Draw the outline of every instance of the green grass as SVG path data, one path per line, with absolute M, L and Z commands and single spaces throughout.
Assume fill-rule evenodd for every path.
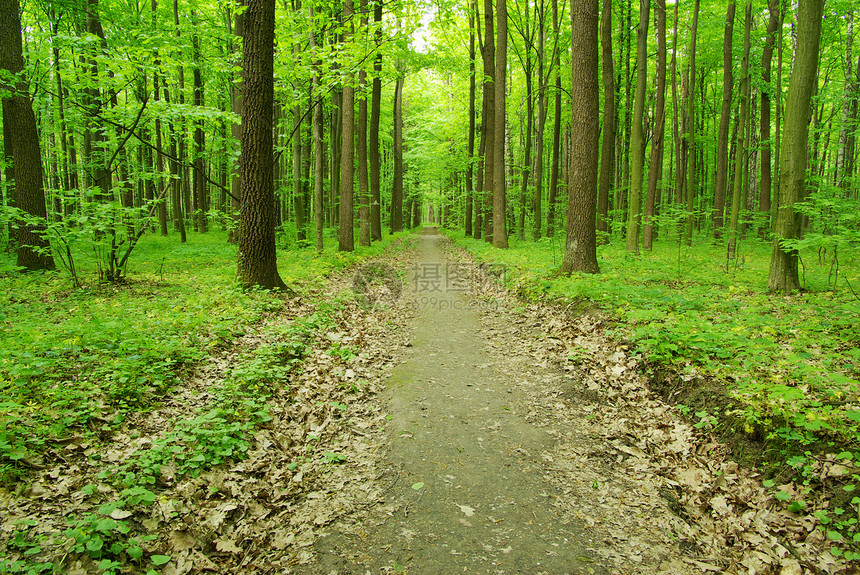
M 53 440 L 79 433 L 96 434 L 116 428 L 130 411 L 146 410 L 179 382 L 186 367 L 208 356 L 212 350 L 242 334 L 246 326 L 281 308 L 281 296 L 260 290 L 241 291 L 235 280 L 236 247 L 227 243 L 225 233 L 212 232 L 205 234 L 189 233 L 187 244 L 180 244 L 176 235 L 164 238 L 152 234 L 144 237 L 130 261 L 127 281 L 118 285 L 98 284 L 95 260 L 81 247 L 77 264 L 85 289 L 74 290 L 66 272 L 26 274 L 8 273 L 0 277 L 0 415 L 0 484 L 9 483 L 26 472 Z M 303 294 L 328 275 L 388 249 L 399 236 L 386 236 L 383 242 L 348 253 L 338 253 L 330 238 L 325 252 L 320 255 L 310 248 L 279 251 L 279 270 L 284 280 Z M 13 256 L 3 253 L 0 268 L 10 269 Z

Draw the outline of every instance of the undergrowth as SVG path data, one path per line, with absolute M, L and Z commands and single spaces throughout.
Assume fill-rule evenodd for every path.
M 8 273 L 0 278 L 0 320 L 5 324 L 0 336 L 0 488 L 20 492 L 27 488 L 29 473 L 54 461 L 68 441 L 82 441 L 94 446 L 108 443 L 130 414 L 155 409 L 195 364 L 243 334 L 252 325 L 282 309 L 285 296 L 263 290 L 241 290 L 235 282 L 235 247 L 227 243 L 225 233 L 189 234 L 188 244 L 179 244 L 174 238 L 144 237 L 127 281 L 120 284 L 85 283 L 85 289 L 73 289 L 62 272 L 35 274 Z M 262 336 L 263 344 L 241 355 L 210 391 L 211 402 L 174 422 L 169 430 L 119 462 L 101 461 L 97 454 L 89 456 L 89 464 L 98 466 L 98 482 L 85 486 L 79 494 L 91 512 L 69 516 L 63 533 L 48 533 L 25 521 L 18 523 L 0 558 L 0 573 L 53 573 L 60 566 L 42 551 L 47 547 L 91 558 L 100 573 L 149 572 L 171 559 L 153 552 L 132 515 L 154 502 L 168 470 L 171 477 L 194 476 L 223 463 L 245 459 L 254 430 L 270 419 L 267 403 L 272 394 L 288 391 L 290 378 L 319 332 L 329 327 L 339 304 L 335 301 L 312 302 L 315 310 L 309 317 L 271 323 Z M 343 269 L 382 252 L 403 238 L 401 233 L 351 253 L 297 249 L 279 252 L 279 270 L 285 282 L 303 298 L 314 299 L 314 291 L 332 271 Z M 82 265 L 78 270 L 81 278 L 97 272 Z
M 785 503 L 798 512 L 803 501 L 822 496 L 821 465 L 835 461 L 860 459 L 860 302 L 852 289 L 860 284 L 860 257 L 844 249 L 839 255 L 840 276 L 833 275 L 833 253 L 808 249 L 801 252 L 804 291 L 790 296 L 770 295 L 766 290 L 771 244 L 751 239 L 741 243 L 735 260 L 726 261 L 724 245 L 714 245 L 707 239 L 698 237 L 691 249 L 670 238 L 656 243 L 654 250 L 637 256 L 626 252 L 621 241 L 597 248 L 601 273 L 555 277 L 563 255 L 563 238 L 545 238 L 537 242 L 510 241 L 510 250 L 499 250 L 456 232 L 449 234 L 482 261 L 505 265 L 507 287 L 526 300 L 558 301 L 572 311 L 599 310 L 611 318 L 615 338 L 629 341 L 661 377 L 674 377 L 676 387 L 705 378 L 723 389 L 695 407 L 680 406 L 698 427 L 720 427 L 753 441 L 765 442 L 752 464 L 761 466 L 777 482 L 794 481 L 798 494 Z M 825 519 L 828 537 L 835 542 L 860 541 L 856 523 L 859 498 L 854 495 L 860 477 L 852 475 L 830 481 L 828 496 L 836 508 Z M 860 546 L 833 546 L 834 555 L 845 551 L 860 560 Z

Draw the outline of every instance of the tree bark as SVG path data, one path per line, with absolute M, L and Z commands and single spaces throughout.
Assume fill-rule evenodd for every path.
M 597 0 L 572 0 L 571 9 L 572 53 L 571 130 L 577 139 L 570 152 L 568 186 L 567 227 L 565 251 L 560 273 L 568 275 L 572 272 L 599 273 L 596 251 L 596 199 L 599 137 L 598 122 L 598 7 Z
M 314 158 L 314 205 L 316 248 L 320 254 L 324 248 L 324 239 L 323 234 L 325 221 L 323 181 L 324 177 L 323 118 L 323 104 L 321 100 L 317 101 L 313 100 L 318 96 L 320 89 L 320 74 L 321 62 L 318 58 L 313 61 L 312 77 L 311 104 L 313 108 L 313 118 L 312 122 L 313 132 Z M 310 29 L 309 38 L 311 51 L 315 52 L 317 45 L 316 33 L 314 29 Z M 314 18 L 314 2 L 308 2 L 308 17 L 311 22 Z
M 240 169 L 241 175 L 241 204 L 237 266 L 239 281 L 246 286 L 257 286 L 268 289 L 286 287 L 277 270 L 275 235 L 275 204 L 273 170 L 274 54 L 275 0 L 247 0 L 243 38 L 243 107 Z
M 3 115 L 5 136 L 9 137 L 11 146 L 13 183 L 15 206 L 34 217 L 43 219 L 48 218 L 36 118 L 30 101 L 28 81 L 23 74 L 24 66 L 19 0 L 0 0 L 0 56 L 0 68 L 13 75 L 18 75 L 14 93 L 3 101 Z M 50 249 L 50 243 L 44 235 L 45 226 L 41 222 L 33 224 L 20 222 L 18 228 L 18 242 L 17 265 L 30 271 L 55 269 L 55 265 Z
M 367 126 L 366 71 L 362 67 L 359 71 L 358 82 L 359 93 L 358 128 L 356 146 L 358 169 L 359 197 L 359 245 L 368 247 L 371 243 L 370 198 L 368 179 Z M 367 0 L 360 0 L 360 25 L 362 30 L 366 30 L 368 21 L 367 12 Z
M 800 288 L 797 250 L 780 243 L 798 238 L 800 230 L 800 216 L 794 210 L 794 206 L 802 197 L 806 179 L 808 130 L 811 98 L 814 91 L 817 72 L 824 0 L 800 0 L 797 15 L 797 51 L 788 89 L 780 171 L 779 197 L 768 283 L 768 291 L 788 294 Z
M 601 18 L 601 38 L 604 107 L 603 124 L 603 137 L 600 166 L 596 223 L 597 231 L 605 234 L 609 232 L 609 201 L 615 170 L 616 122 L 617 112 L 616 108 L 615 79 L 612 51 L 612 0 L 603 0 Z
M 204 233 L 208 231 L 208 217 L 209 205 L 204 160 L 205 146 L 204 123 L 202 119 L 194 121 L 194 139 L 195 149 L 193 179 L 194 199 L 197 228 L 199 232 Z M 192 36 L 192 48 L 193 52 L 192 59 L 194 63 L 193 78 L 194 85 L 193 96 L 194 106 L 202 109 L 204 102 L 204 87 L 202 77 L 202 65 L 200 55 L 200 42 L 199 37 L 195 32 Z M 192 11 L 192 20 L 196 25 L 196 14 Z
M 473 220 L 474 180 L 474 158 L 476 111 L 476 77 L 475 22 L 475 12 L 470 8 L 469 13 L 469 64 L 470 68 L 469 87 L 469 121 L 468 144 L 468 159 L 466 181 L 465 216 L 464 220 L 465 234 L 468 238 L 473 235 Z

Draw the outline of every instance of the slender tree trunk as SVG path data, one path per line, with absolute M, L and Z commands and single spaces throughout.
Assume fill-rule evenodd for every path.
M 537 114 L 538 124 L 535 143 L 536 147 L 534 168 L 532 172 L 533 200 L 533 210 L 534 214 L 532 239 L 539 240 L 542 234 L 542 208 L 543 182 L 544 136 L 547 111 L 546 100 L 547 82 L 548 78 L 545 74 L 545 39 L 546 35 L 545 24 L 545 0 L 540 0 L 536 7 L 538 14 L 537 28 L 538 40 L 537 56 L 538 60 L 538 110 Z
M 695 110 L 696 54 L 697 29 L 700 0 L 695 0 L 693 19 L 691 29 L 690 52 L 690 72 L 688 102 L 689 137 L 687 175 L 688 179 L 687 194 L 687 218 L 685 238 L 685 245 L 690 246 L 692 242 L 693 226 L 695 219 L 693 214 L 695 205 L 695 198 L 697 189 L 696 166 L 696 152 L 695 137 L 696 133 Z
M 561 95 L 562 91 L 561 78 L 560 53 L 558 42 L 559 29 L 557 0 L 552 0 L 553 26 L 555 40 L 554 55 L 555 84 L 554 107 L 552 162 L 550 172 L 550 181 L 547 214 L 547 237 L 553 237 L 555 232 L 555 214 L 559 176 L 559 171 L 561 138 Z
M 596 251 L 596 200 L 599 138 L 598 115 L 598 0 L 571 0 L 572 59 L 571 124 L 572 133 L 577 135 L 577 142 L 570 150 L 570 171 L 568 179 L 569 191 L 567 213 L 567 228 L 564 259 L 560 270 L 561 274 L 569 274 L 574 271 L 589 273 L 599 273 Z
M 771 155 L 771 97 L 770 92 L 772 58 L 779 21 L 779 0 L 768 0 L 768 7 L 769 18 L 762 56 L 762 80 L 765 86 L 760 92 L 760 143 L 761 149 L 760 162 L 761 168 L 759 209 L 767 218 L 771 209 L 772 178 Z M 762 237 L 770 226 L 764 225 L 761 230 Z
M 604 107 L 603 124 L 603 139 L 601 155 L 596 221 L 597 231 L 607 235 L 610 231 L 609 226 L 609 201 L 615 170 L 616 122 L 617 112 L 616 108 L 615 79 L 612 51 L 612 0 L 603 0 L 601 18 L 601 39 Z
M 241 194 L 241 179 L 240 161 L 232 164 L 230 189 L 231 193 L 231 214 L 232 226 L 228 236 L 228 243 L 238 243 L 238 227 L 239 223 L 238 216 L 241 206 L 240 202 Z M 230 82 L 231 112 L 240 119 L 243 115 L 241 78 L 241 74 L 237 83 Z M 233 18 L 233 35 L 239 40 L 244 34 L 244 12 L 238 11 Z M 238 121 L 234 121 L 231 125 L 232 142 L 241 142 L 242 128 Z M 237 42 L 231 42 L 230 48 L 235 54 Z M 228 25 L 231 20 L 228 12 Z
M 639 230 L 641 222 L 641 211 L 642 189 L 644 173 L 644 157 L 645 145 L 643 131 L 643 121 L 647 75 L 647 53 L 648 25 L 650 17 L 650 0 L 640 0 L 640 22 L 637 32 L 637 78 L 630 146 L 631 150 L 631 166 L 628 223 L 626 243 L 627 251 L 639 254 Z
M 241 154 L 241 206 L 237 269 L 239 281 L 246 286 L 258 286 L 269 289 L 286 287 L 277 270 L 275 235 L 275 204 L 273 170 L 274 56 L 275 0 L 247 0 L 243 39 L 243 104 Z
M 381 186 L 379 136 L 379 130 L 381 106 L 381 100 L 382 44 L 383 40 L 382 23 L 383 0 L 373 0 L 374 8 L 374 35 L 376 54 L 374 58 L 374 70 L 372 86 L 370 127 L 368 156 L 370 172 L 371 206 L 371 239 L 378 241 L 382 239 L 381 224 Z
M 203 120 L 199 119 L 194 122 L 194 138 L 195 150 L 193 178 L 193 183 L 197 228 L 199 232 L 204 233 L 208 231 L 208 218 L 209 204 L 204 162 L 205 146 L 204 124 Z M 202 66 L 200 54 L 200 42 L 199 37 L 195 32 L 192 36 L 192 48 L 193 52 L 192 59 L 194 63 L 193 78 L 194 84 L 193 97 L 194 105 L 200 109 L 204 106 L 204 87 L 202 77 Z M 192 21 L 196 24 L 197 19 L 194 11 L 192 11 Z
M 485 104 L 482 119 L 484 135 L 484 150 L 483 157 L 484 161 L 483 188 L 485 194 L 483 211 L 484 217 L 484 240 L 493 243 L 494 219 L 494 169 L 496 138 L 495 123 L 495 101 L 496 93 L 494 80 L 496 71 L 495 60 L 495 38 L 492 0 L 484 0 L 484 21 L 485 25 L 483 62 L 484 66 L 484 82 L 483 95 Z M 498 143 L 504 150 L 504 139 Z
M 360 222 L 359 245 L 368 247 L 371 243 L 370 206 L 371 202 L 368 181 L 367 132 L 367 112 L 366 83 L 366 72 L 362 67 L 359 71 L 358 82 L 359 92 L 358 129 L 356 145 L 358 168 L 359 198 L 359 218 Z M 360 0 L 360 25 L 362 30 L 366 30 L 368 22 L 367 11 L 367 0 Z
M 507 48 L 508 43 L 507 8 L 506 0 L 497 0 L 496 4 L 497 28 L 497 44 L 495 74 L 494 123 L 495 135 L 494 139 L 495 145 L 493 149 L 494 156 L 493 197 L 493 245 L 498 248 L 508 248 L 507 230 L 505 214 L 506 210 L 506 196 L 505 159 L 506 95 Z
M 468 237 L 473 235 L 473 221 L 474 179 L 474 157 L 476 110 L 475 106 L 476 98 L 476 81 L 475 77 L 476 71 L 475 30 L 475 12 L 469 9 L 469 63 L 470 67 L 469 92 L 469 121 L 468 144 L 468 159 L 466 179 L 465 218 L 465 235 Z
M 352 73 L 347 73 L 344 80 L 342 96 L 342 133 L 340 181 L 340 208 L 339 251 L 354 251 L 354 178 L 355 126 L 354 89 L 352 85 Z M 342 39 L 342 44 L 347 47 L 352 40 L 354 26 L 352 20 L 354 15 L 353 0 L 344 0 L 343 5 L 343 16 L 345 27 Z
M 650 168 L 646 196 L 643 241 L 643 248 L 650 251 L 652 249 L 656 228 L 654 220 L 659 206 L 659 188 L 661 184 L 663 168 L 665 121 L 666 56 L 666 11 L 665 0 L 656 0 L 657 30 L 657 80 L 655 100 L 654 122 L 650 160 Z
M 727 257 L 730 262 L 735 257 L 738 238 L 738 226 L 741 204 L 745 199 L 744 175 L 746 171 L 744 167 L 747 154 L 746 139 L 749 121 L 750 78 L 748 73 L 749 67 L 749 57 L 751 42 L 750 38 L 752 25 L 752 11 L 751 0 L 747 0 L 745 14 L 744 51 L 741 68 L 741 92 L 740 113 L 738 119 L 737 139 L 735 146 L 735 164 L 734 179 L 732 191 L 732 207 Z
M 726 192 L 727 188 L 729 127 L 731 112 L 732 96 L 734 87 L 732 50 L 733 42 L 733 32 L 736 8 L 736 0 L 730 0 L 727 9 L 726 20 L 724 28 L 723 49 L 723 87 L 722 104 L 718 136 L 715 179 L 713 220 L 714 224 L 713 237 L 718 240 L 723 233 Z
M 313 108 L 313 122 L 314 168 L 314 206 L 316 241 L 316 250 L 321 253 L 324 248 L 324 227 L 325 223 L 324 200 L 324 181 L 323 114 L 323 102 L 313 100 L 320 94 L 320 75 L 321 61 L 316 59 L 313 63 L 311 97 L 310 101 Z M 315 52 L 317 45 L 316 33 L 312 28 L 309 34 L 311 52 Z M 314 21 L 314 2 L 308 2 L 308 17 L 310 21 Z
M 403 96 L 404 78 L 401 74 L 396 80 L 394 100 L 394 129 L 393 148 L 394 169 L 392 190 L 391 219 L 390 229 L 392 233 L 403 231 L 403 184 L 404 178 L 403 155 Z
M 817 72 L 824 0 L 800 0 L 797 17 L 797 50 L 788 90 L 780 174 L 779 199 L 768 282 L 768 291 L 788 294 L 800 288 L 797 250 L 780 243 L 798 238 L 800 230 L 800 216 L 794 211 L 794 205 L 804 196 L 807 161 L 807 149 L 810 102 L 814 91 Z
M 680 205 L 683 186 L 684 177 L 682 169 L 683 164 L 679 112 L 679 106 L 680 102 L 677 81 L 677 56 L 678 26 L 679 21 L 678 14 L 678 8 L 679 2 L 675 2 L 674 13 L 672 57 L 671 61 L 673 112 L 673 144 L 675 163 L 675 177 L 673 186 L 676 205 Z

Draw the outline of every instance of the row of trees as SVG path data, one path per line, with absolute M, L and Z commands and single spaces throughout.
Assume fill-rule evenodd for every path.
M 29 2 L 21 24 L 4 20 L 4 99 L 5 201 L 32 215 L 18 221 L 19 264 L 30 268 L 51 267 L 48 237 L 60 256 L 83 227 L 98 240 L 129 246 L 148 230 L 184 237 L 189 226 L 203 233 L 214 222 L 240 230 L 240 276 L 249 283 L 280 285 L 275 268 L 258 277 L 245 269 L 274 264 L 274 230 L 321 249 L 326 227 L 338 230 L 338 249 L 353 250 L 356 229 L 361 245 L 381 237 L 383 225 L 396 232 L 422 209 L 447 223 L 462 222 L 467 233 L 506 247 L 509 235 L 536 240 L 568 229 L 566 270 L 597 271 L 594 238 L 623 237 L 630 252 L 651 248 L 661 229 L 676 228 L 689 246 L 697 230 L 725 243 L 731 259 L 744 233 L 775 234 L 773 289 L 796 289 L 796 241 L 808 224 L 832 239 L 856 211 L 858 61 L 854 53 L 851 3 L 834 0 L 825 19 L 820 3 L 803 2 L 795 13 L 781 1 L 743 5 L 743 34 L 736 34 L 737 0 L 666 4 L 662 0 L 619 3 L 545 0 L 452 1 L 435 5 L 429 47 L 410 48 L 409 38 L 419 27 L 420 10 L 413 2 L 267 2 L 266 19 L 273 31 L 248 23 L 256 5 L 192 0 L 142 4 L 116 0 Z M 272 85 L 272 109 L 245 106 L 259 80 Z M 248 47 L 271 35 L 271 66 L 248 61 Z M 107 278 L 120 276 L 127 254 L 108 249 Z M 39 154 L 39 149 L 16 150 L 15 141 L 41 143 L 40 162 L 11 160 L 17 154 Z M 33 137 L 17 137 L 22 106 L 31 110 Z M 246 155 L 242 130 L 271 133 Z M 270 245 L 270 256 L 252 255 L 257 241 Z M 263 224 L 262 235 L 248 222 Z

